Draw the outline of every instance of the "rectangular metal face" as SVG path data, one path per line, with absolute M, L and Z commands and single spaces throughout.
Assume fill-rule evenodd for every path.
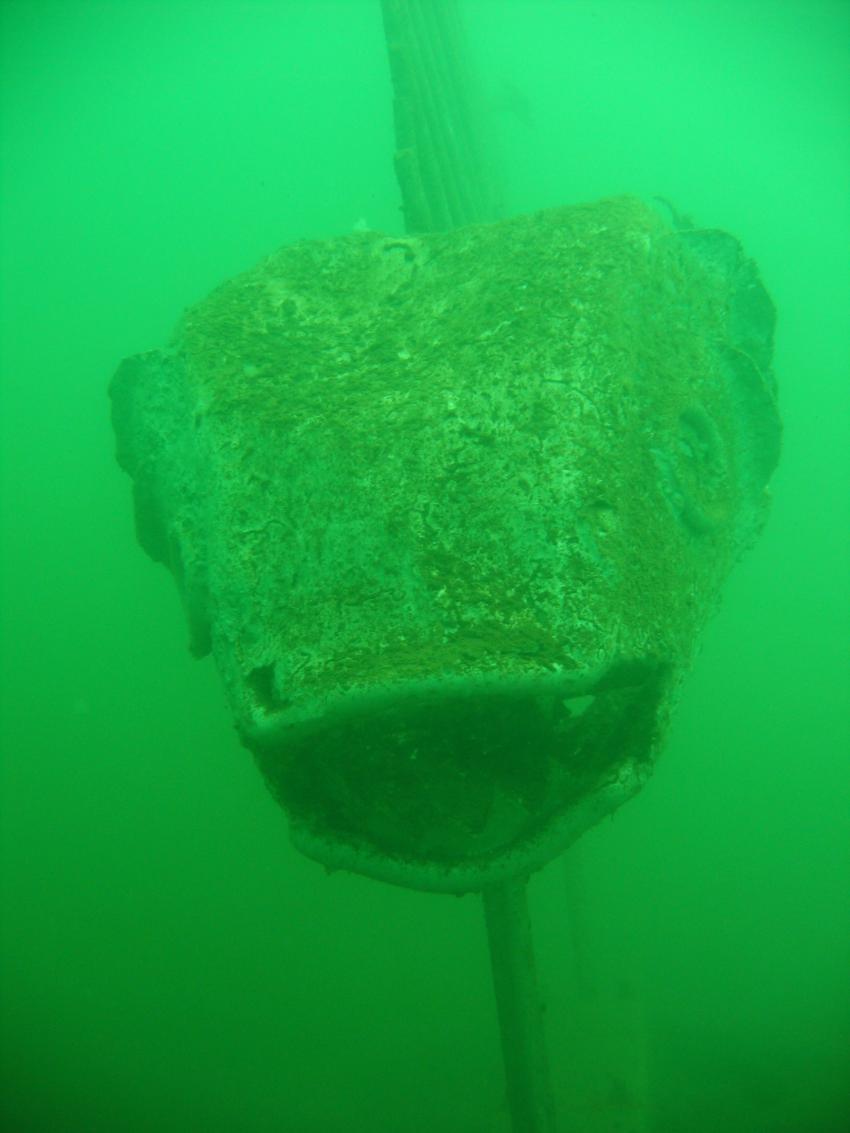
M 182 589 L 197 651 L 212 647 L 239 727 L 296 823 L 353 852 L 403 859 L 411 869 L 479 868 L 527 849 L 589 794 L 602 795 L 631 759 L 648 765 L 671 682 L 681 672 L 726 572 L 764 514 L 764 486 L 775 459 L 776 422 L 769 376 L 770 308 L 752 301 L 760 283 L 731 236 L 675 233 L 643 203 L 625 198 L 427 236 L 399 240 L 373 232 L 285 248 L 187 312 L 170 351 L 124 364 L 113 388 L 120 455 L 135 480 L 139 530 L 146 549 L 169 565 Z M 628 660 L 641 667 L 634 700 L 590 688 L 596 700 L 580 726 L 571 698 L 588 675 L 613 671 Z M 600 735 L 613 734 L 623 713 L 634 720 L 636 747 L 620 740 L 580 766 Z M 337 719 L 346 719 L 361 739 L 344 745 Z M 510 734 L 517 753 L 509 758 L 499 736 Z M 463 733 L 475 738 L 476 757 L 464 751 Z

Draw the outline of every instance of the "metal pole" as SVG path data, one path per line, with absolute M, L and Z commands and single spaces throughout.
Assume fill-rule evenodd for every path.
M 513 1133 L 555 1133 L 555 1112 L 546 1049 L 542 1009 L 537 987 L 525 876 L 484 890 L 482 894 L 488 935 L 493 981 L 499 1020 L 506 1083 Z
M 380 0 L 394 92 L 396 139 L 395 167 L 402 195 L 406 229 L 409 233 L 450 228 L 491 219 L 493 193 L 478 147 L 471 109 L 471 93 L 456 0 Z M 555 1126 L 541 1009 L 537 993 L 530 923 L 524 876 L 484 890 L 483 897 L 513 1133 L 553 1133 Z
M 492 175 L 482 156 L 472 86 L 469 81 L 464 38 L 456 0 L 380 0 L 393 89 L 396 144 L 395 163 L 407 233 L 444 230 L 494 219 Z

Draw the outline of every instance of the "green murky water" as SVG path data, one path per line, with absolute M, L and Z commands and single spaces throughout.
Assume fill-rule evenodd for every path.
M 400 232 L 389 85 L 378 3 L 7 3 L 0 8 L 2 463 L 2 1120 L 14 1133 L 164 1133 L 285 1130 L 301 1133 L 491 1133 L 508 1122 L 480 902 L 415 893 L 321 868 L 291 850 L 283 818 L 234 734 L 212 663 L 192 661 L 173 581 L 137 549 L 126 480 L 115 464 L 104 390 L 119 359 L 163 344 L 183 308 L 283 243 L 364 227 Z M 511 213 L 619 194 L 664 195 L 699 222 L 733 231 L 757 260 L 780 313 L 775 362 L 786 432 L 772 515 L 762 539 L 735 570 L 682 695 L 668 745 L 648 788 L 534 879 L 530 889 L 554 1083 L 563 1126 L 593 1133 L 840 1133 L 850 1125 L 850 843 L 848 396 L 850 265 L 850 8 L 830 2 L 527 3 L 480 0 L 463 7 L 485 94 L 485 123 Z

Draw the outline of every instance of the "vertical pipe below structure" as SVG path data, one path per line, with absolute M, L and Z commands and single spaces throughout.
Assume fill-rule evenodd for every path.
M 486 221 L 494 199 L 474 128 L 471 107 L 473 103 L 456 0 L 381 0 L 394 97 L 396 140 L 395 167 L 402 195 L 406 229 L 409 233 L 445 229 Z M 513 1133 L 554 1133 L 555 1123 L 541 1008 L 537 990 L 525 876 L 485 889 L 483 897 Z
M 483 897 L 494 988 L 498 1012 L 507 1091 L 513 1133 L 555 1133 L 555 1112 L 546 1049 L 542 1008 L 538 994 L 527 898 L 527 879 L 522 876 L 484 890 Z

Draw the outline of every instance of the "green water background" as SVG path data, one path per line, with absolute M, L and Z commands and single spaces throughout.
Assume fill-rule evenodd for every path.
M 392 232 L 402 227 L 392 168 L 391 96 L 377 3 L 8 2 L 2 13 L 2 329 L 2 1127 L 22 1133 L 233 1131 L 468 1133 L 507 1129 L 500 1059 L 479 902 L 417 894 L 322 870 L 289 849 L 283 820 L 233 733 L 211 662 L 192 662 L 174 585 L 134 544 L 128 482 L 114 464 L 105 389 L 120 358 L 164 343 L 182 309 L 283 242 L 349 231 L 359 220 Z M 481 0 L 464 6 L 485 93 L 486 122 L 511 212 L 629 192 L 664 195 L 701 222 L 734 231 L 759 263 L 780 313 L 776 361 L 787 433 L 772 517 L 762 540 L 735 571 L 701 648 L 656 776 L 640 797 L 582 841 L 580 866 L 554 862 L 530 887 L 560 1105 L 576 1092 L 577 1065 L 621 1059 L 616 1034 L 591 1034 L 587 998 L 629 1000 L 640 1023 L 632 1055 L 645 1061 L 655 1133 L 840 1133 L 850 1127 L 850 855 L 848 404 L 850 400 L 850 5 L 822 0 L 528 3 Z M 587 1111 L 585 1129 L 607 1127 Z

